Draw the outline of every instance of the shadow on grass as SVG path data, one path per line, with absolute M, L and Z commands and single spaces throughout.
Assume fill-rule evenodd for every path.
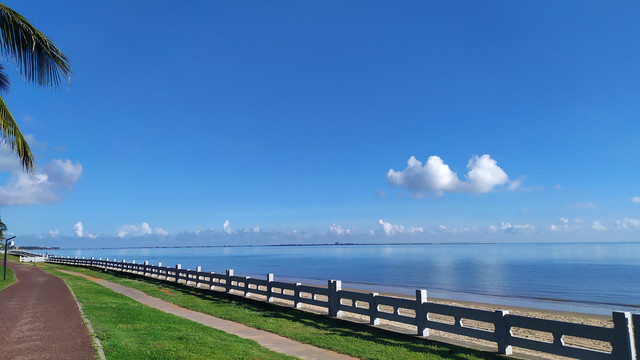
M 443 343 L 414 336 L 392 332 L 387 330 L 336 318 L 329 317 L 274 304 L 258 300 L 206 289 L 202 289 L 151 278 L 135 274 L 107 271 L 106 273 L 115 277 L 133 280 L 140 280 L 180 294 L 190 295 L 217 304 L 224 304 L 236 306 L 255 313 L 261 317 L 267 317 L 296 323 L 319 330 L 322 334 L 310 334 L 310 338 L 326 337 L 328 339 L 338 337 L 345 339 L 344 343 L 360 342 L 362 346 L 367 347 L 367 343 L 402 348 L 410 352 L 425 354 L 432 354 L 447 359 L 461 360 L 474 357 L 482 359 L 503 359 L 503 357 L 494 354 Z M 327 340 L 313 343 L 314 345 L 345 353 L 344 347 Z M 210 314 L 214 316 L 225 317 L 221 314 Z M 292 338 L 303 343 L 304 339 Z

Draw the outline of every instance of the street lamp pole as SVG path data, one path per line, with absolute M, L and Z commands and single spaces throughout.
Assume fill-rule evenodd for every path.
M 7 259 L 8 245 L 8 241 L 16 237 L 17 236 L 13 236 L 5 240 L 4 253 L 4 260 L 3 264 L 4 268 L 3 280 L 6 281 L 6 265 Z

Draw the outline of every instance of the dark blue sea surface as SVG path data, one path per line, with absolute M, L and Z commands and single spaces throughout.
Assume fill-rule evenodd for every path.
M 55 255 L 104 258 L 141 262 L 148 260 L 152 265 L 162 261 L 164 266 L 174 266 L 179 263 L 184 268 L 194 269 L 199 265 L 205 271 L 223 272 L 227 269 L 234 269 L 235 274 L 262 278 L 272 272 L 277 279 L 326 285 L 328 279 L 343 280 L 343 287 L 414 295 L 416 289 L 428 289 L 429 296 L 451 299 L 592 313 L 610 314 L 612 310 L 640 311 L 640 243 L 502 243 L 495 244 L 358 245 L 170 248 L 60 250 L 51 253 Z

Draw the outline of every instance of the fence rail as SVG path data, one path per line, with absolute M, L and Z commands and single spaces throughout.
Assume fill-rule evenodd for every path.
M 191 286 L 202 287 L 248 297 L 259 295 L 266 297 L 266 301 L 283 300 L 292 302 L 294 307 L 300 308 L 303 303 L 325 310 L 328 316 L 339 317 L 345 312 L 367 316 L 371 325 L 377 325 L 383 319 L 416 327 L 417 336 L 428 336 L 431 329 L 492 342 L 496 344 L 498 353 L 508 355 L 512 353 L 512 347 L 516 347 L 579 359 L 608 360 L 637 360 L 637 355 L 640 351 L 640 314 L 631 314 L 627 312 L 612 312 L 613 328 L 602 327 L 514 315 L 504 310 L 489 311 L 427 302 L 427 290 L 416 290 L 415 299 L 410 299 L 344 290 L 339 280 L 328 280 L 327 287 L 303 285 L 299 283 L 275 281 L 273 274 L 268 274 L 265 280 L 236 275 L 230 268 L 225 274 L 202 271 L 199 265 L 196 270 L 182 269 L 179 264 L 174 267 L 163 267 L 161 263 L 157 265 L 130 263 L 124 261 L 49 256 L 48 261 L 54 263 L 97 268 L 130 273 Z M 575 337 L 610 343 L 612 351 L 608 352 L 566 345 L 565 336 Z M 518 328 L 549 333 L 554 337 L 552 343 L 513 335 L 513 328 Z M 472 326 L 479 322 L 488 326 Z M 443 317 L 454 321 L 443 321 Z

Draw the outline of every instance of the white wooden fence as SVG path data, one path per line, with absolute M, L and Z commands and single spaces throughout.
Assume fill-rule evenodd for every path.
M 273 274 L 268 274 L 266 280 L 234 275 L 233 270 L 226 270 L 225 274 L 202 271 L 199 265 L 196 270 L 182 269 L 180 265 L 173 267 L 163 267 L 161 263 L 156 265 L 129 263 L 125 261 L 69 258 L 49 256 L 48 261 L 54 263 L 97 268 L 137 274 L 171 282 L 233 293 L 239 292 L 242 296 L 249 297 L 253 294 L 264 295 L 269 303 L 275 299 L 288 300 L 297 308 L 307 304 L 326 309 L 328 316 L 340 317 L 343 311 L 367 316 L 371 325 L 378 325 L 381 319 L 415 326 L 417 336 L 428 336 L 431 329 L 493 342 L 497 345 L 498 353 L 508 355 L 512 353 L 512 346 L 579 359 L 636 360 L 636 354 L 640 353 L 640 314 L 631 314 L 627 312 L 612 312 L 613 328 L 602 327 L 514 315 L 504 310 L 489 311 L 427 302 L 427 290 L 416 290 L 415 299 L 409 299 L 343 290 L 339 280 L 328 280 L 328 287 L 302 285 L 302 284 L 275 281 Z M 612 351 L 608 352 L 566 345 L 564 336 L 576 337 L 610 343 Z M 513 335 L 513 328 L 533 330 L 552 334 L 553 342 L 547 342 Z M 491 324 L 494 330 L 489 330 L 485 327 L 473 327 L 467 320 Z M 438 321 L 438 314 L 454 318 L 453 323 Z

